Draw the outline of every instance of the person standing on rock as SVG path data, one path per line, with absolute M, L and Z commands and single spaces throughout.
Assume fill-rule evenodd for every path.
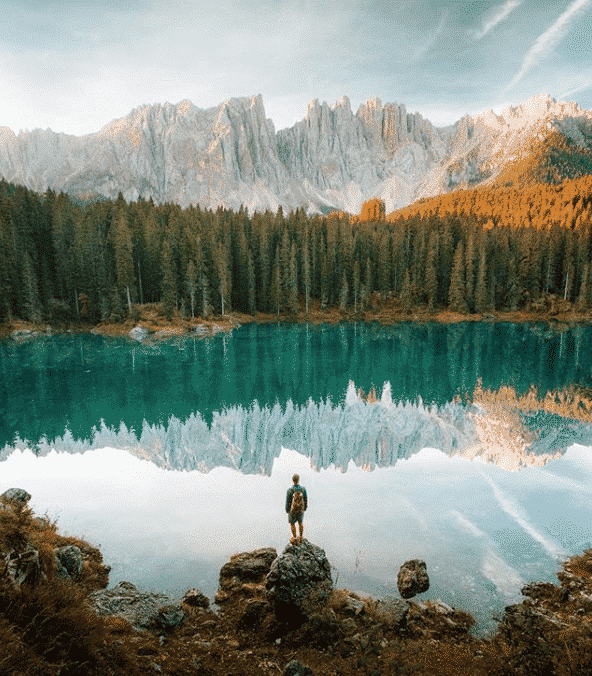
M 299 484 L 299 474 L 294 474 L 292 478 L 293 484 L 287 491 L 285 509 L 288 514 L 288 518 L 292 534 L 291 544 L 301 544 L 303 539 L 303 515 L 307 508 L 307 496 L 306 489 Z M 296 522 L 299 526 L 299 536 L 296 535 Z

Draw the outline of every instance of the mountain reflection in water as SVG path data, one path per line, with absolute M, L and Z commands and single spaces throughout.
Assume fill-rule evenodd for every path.
M 560 331 L 545 325 L 500 323 L 414 324 L 409 322 L 392 325 L 247 325 L 211 338 L 185 337 L 174 341 L 110 339 L 93 335 L 43 337 L 29 341 L 0 341 L 0 458 L 7 458 L 13 448 L 29 447 L 44 456 L 52 449 L 78 453 L 107 446 L 124 449 L 163 468 L 208 471 L 217 466 L 236 468 L 245 473 L 268 473 L 282 446 L 302 452 L 317 469 L 333 465 L 344 470 L 351 459 L 360 467 L 390 466 L 428 446 L 469 458 L 479 455 L 511 469 L 544 462 L 574 443 L 590 443 L 589 387 L 592 383 L 592 328 L 578 327 Z M 371 392 L 367 397 L 355 388 Z
M 548 393 L 540 399 L 534 389 L 519 397 L 513 387 L 505 386 L 496 391 L 484 390 L 480 383 L 465 403 L 458 398 L 443 405 L 392 401 L 390 382 L 385 382 L 379 400 L 372 390 L 367 398 L 350 380 L 343 404 L 332 404 L 330 400 L 297 406 L 290 399 L 285 406 L 260 407 L 256 401 L 250 408 L 239 406 L 215 413 L 209 426 L 199 413 L 193 413 L 184 422 L 172 415 L 167 425 L 144 423 L 138 436 L 122 422 L 117 430 L 103 423 L 90 440 L 75 440 L 70 432 L 51 442 L 42 439 L 36 447 L 37 455 L 46 456 L 52 449 L 73 453 L 105 447 L 123 449 L 164 469 L 208 472 L 216 467 L 230 467 L 245 473 L 270 474 L 274 462 L 283 447 L 293 449 L 310 459 L 311 467 L 318 469 L 334 466 L 344 472 L 351 461 L 365 470 L 396 465 L 398 460 L 410 457 L 425 448 L 436 448 L 448 455 L 471 459 L 478 457 L 509 470 L 535 465 L 542 466 L 550 459 L 559 458 L 571 444 L 592 445 L 591 402 L 585 395 L 573 389 L 560 393 Z M 5 459 L 15 448 L 6 446 L 0 457 Z M 19 442 L 15 447 L 26 448 L 27 443 Z

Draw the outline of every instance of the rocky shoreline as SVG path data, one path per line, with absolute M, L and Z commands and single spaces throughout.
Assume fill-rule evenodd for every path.
M 10 337 L 16 340 L 66 333 L 89 333 L 114 337 L 129 337 L 137 340 L 152 339 L 168 339 L 176 337 L 194 335 L 201 336 L 214 335 L 221 331 L 230 331 L 243 324 L 252 323 L 266 324 L 279 322 L 284 323 L 334 324 L 342 322 L 374 322 L 389 326 L 399 322 L 433 322 L 446 324 L 464 322 L 510 322 L 514 323 L 537 322 L 546 323 L 560 331 L 578 325 L 588 325 L 592 323 L 592 312 L 578 312 L 572 304 L 565 302 L 556 307 L 544 307 L 530 311 L 493 311 L 483 314 L 461 314 L 445 310 L 430 310 L 426 307 L 418 307 L 409 312 L 402 311 L 396 299 L 390 296 L 381 297 L 379 293 L 372 293 L 370 308 L 363 312 L 341 311 L 336 308 L 321 309 L 318 301 L 313 301 L 309 312 L 269 314 L 259 312 L 254 315 L 234 312 L 221 316 L 187 318 L 176 312 L 170 320 L 166 319 L 160 303 L 134 306 L 134 316 L 119 322 L 103 321 L 95 325 L 82 322 L 58 323 L 45 322 L 36 324 L 18 319 L 0 323 L 0 337 Z
M 220 570 L 219 587 L 213 603 L 197 589 L 189 589 L 181 599 L 138 589 L 132 582 L 122 582 L 107 590 L 110 567 L 104 565 L 100 551 L 82 540 L 61 536 L 48 518 L 34 516 L 28 505 L 30 496 L 25 490 L 12 488 L 0 495 L 0 609 L 0 649 L 0 674 L 12 674 L 196 674 L 207 676 L 280 673 L 287 676 L 369 674 L 528 675 L 571 675 L 592 673 L 592 549 L 566 562 L 558 575 L 559 585 L 537 582 L 523 587 L 524 602 L 507 607 L 494 636 L 485 640 L 471 635 L 472 616 L 439 600 L 410 600 L 430 588 L 426 563 L 416 560 L 405 563 L 398 575 L 399 596 L 374 600 L 334 586 L 330 564 L 322 548 L 306 540 L 298 545 L 290 544 L 279 554 L 273 547 L 235 554 Z

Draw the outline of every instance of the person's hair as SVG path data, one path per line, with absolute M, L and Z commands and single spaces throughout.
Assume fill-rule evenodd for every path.
M 294 484 L 298 484 L 299 482 L 299 476 L 298 474 L 294 474 L 292 478 Z

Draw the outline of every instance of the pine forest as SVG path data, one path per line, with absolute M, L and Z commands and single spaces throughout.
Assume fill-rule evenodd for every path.
M 252 314 L 261 312 L 287 316 L 309 312 L 312 302 L 322 309 L 335 308 L 351 316 L 364 311 L 373 297 L 388 298 L 404 313 L 419 307 L 467 314 L 517 310 L 534 311 L 569 306 L 583 312 L 592 309 L 592 176 L 553 185 L 538 185 L 519 190 L 510 188 L 461 190 L 436 198 L 425 199 L 387 216 L 379 199 L 365 204 L 359 217 L 338 213 L 308 216 L 303 210 L 254 213 L 219 208 L 215 211 L 142 200 L 128 203 L 122 198 L 83 204 L 49 190 L 42 195 L 20 186 L 0 181 L 0 322 L 17 318 L 34 322 L 115 322 L 134 317 L 137 304 L 160 303 L 168 319 L 177 311 L 186 317 L 209 317 L 234 311 Z

